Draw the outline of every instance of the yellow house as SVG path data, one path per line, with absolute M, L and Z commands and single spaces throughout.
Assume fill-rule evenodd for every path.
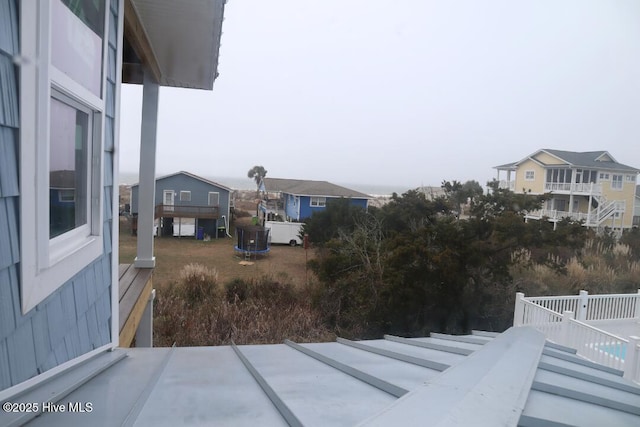
M 546 194 L 551 195 L 542 210 L 527 213 L 526 218 L 531 219 L 547 218 L 554 223 L 567 217 L 584 222 L 584 226 L 597 228 L 608 227 L 615 229 L 632 228 L 637 175 L 640 171 L 636 168 L 619 163 L 607 151 L 575 152 L 547 149 L 541 149 L 519 161 L 495 167 L 500 188 L 508 188 L 515 192 L 524 192 L 537 195 Z

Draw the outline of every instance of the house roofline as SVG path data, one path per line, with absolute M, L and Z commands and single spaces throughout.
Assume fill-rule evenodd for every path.
M 155 181 L 158 181 L 167 178 L 182 174 L 201 181 L 208 184 L 216 186 L 231 192 L 233 189 L 224 185 L 207 179 L 186 171 L 179 171 L 174 173 L 161 176 L 155 178 Z M 140 184 L 139 183 L 131 184 L 131 188 L 136 187 Z

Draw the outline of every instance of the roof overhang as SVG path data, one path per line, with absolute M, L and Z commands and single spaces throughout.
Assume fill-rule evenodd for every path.
M 161 86 L 190 88 L 211 90 L 217 74 L 218 58 L 225 0 L 125 0 L 124 34 L 125 46 L 123 65 L 123 82 L 142 84 L 143 65 Z

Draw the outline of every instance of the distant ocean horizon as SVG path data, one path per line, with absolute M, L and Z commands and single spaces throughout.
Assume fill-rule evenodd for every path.
M 410 189 L 419 187 L 420 186 L 386 185 L 366 184 L 348 183 L 333 181 L 335 184 L 373 196 L 385 196 L 393 193 L 402 194 Z M 202 177 L 236 190 L 255 190 L 255 185 L 254 181 L 248 178 L 206 176 Z M 121 172 L 119 175 L 119 185 L 131 185 L 138 182 L 138 173 L 133 173 Z

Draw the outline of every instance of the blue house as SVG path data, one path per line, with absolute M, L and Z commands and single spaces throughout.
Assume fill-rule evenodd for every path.
M 325 210 L 329 201 L 344 198 L 350 199 L 351 205 L 367 209 L 371 196 L 340 186 L 324 181 L 301 180 L 274 178 L 264 178 L 260 189 L 267 194 L 276 193 L 278 198 L 276 211 L 281 211 L 289 221 L 301 221 L 312 216 L 316 212 Z
M 102 357 L 121 345 L 151 346 L 151 311 L 152 295 L 154 195 L 158 94 L 160 86 L 211 90 L 216 79 L 224 0 L 198 2 L 166 0 L 149 1 L 135 0 L 0 0 L 0 401 L 4 401 L 95 358 Z M 118 171 L 121 83 L 143 85 L 140 176 L 138 251 L 134 265 L 118 265 Z
M 185 171 L 175 173 L 157 178 L 155 182 L 155 210 L 154 215 L 156 219 L 162 218 L 166 228 L 166 224 L 173 224 L 175 218 L 195 218 L 196 224 L 195 229 L 202 227 L 205 234 L 212 236 L 217 236 L 218 230 L 228 232 L 230 214 L 231 188 Z M 131 212 L 134 216 L 138 216 L 139 184 L 134 184 L 131 188 Z

